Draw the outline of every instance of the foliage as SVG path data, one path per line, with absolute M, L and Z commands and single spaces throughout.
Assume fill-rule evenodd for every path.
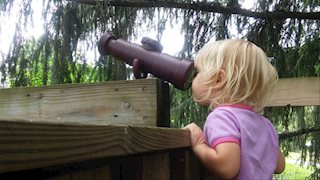
M 170 92 L 172 101 L 171 102 L 171 127 L 181 128 L 192 122 L 194 122 L 202 126 L 206 117 L 208 113 L 208 108 L 206 107 L 202 107 L 198 105 L 193 101 L 190 89 L 184 93 L 178 92 L 179 90 L 172 88 L 171 87 Z
M 302 167 L 297 165 L 286 163 L 286 168 L 284 172 L 282 174 L 278 175 L 274 175 L 273 178 L 275 180 L 284 180 L 293 179 L 300 180 L 308 178 L 312 174 L 312 170 L 307 168 L 308 167 Z

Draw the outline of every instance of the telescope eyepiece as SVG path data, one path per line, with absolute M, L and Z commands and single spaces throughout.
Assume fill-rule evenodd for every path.
M 141 41 L 142 47 L 147 50 L 152 51 L 158 52 L 161 53 L 163 49 L 163 47 L 160 43 L 160 42 L 157 41 L 147 37 L 143 37 Z

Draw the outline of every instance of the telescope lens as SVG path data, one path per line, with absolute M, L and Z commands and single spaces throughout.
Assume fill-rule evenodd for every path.
M 184 90 L 188 89 L 191 85 L 193 80 L 195 77 L 196 73 L 196 69 L 193 67 L 191 67 L 190 69 L 190 73 L 189 71 L 188 76 L 184 85 Z

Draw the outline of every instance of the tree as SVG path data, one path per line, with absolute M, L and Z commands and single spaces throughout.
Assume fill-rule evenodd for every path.
M 248 39 L 264 49 L 278 70 L 280 78 L 289 77 L 320 76 L 320 67 L 319 63 L 320 51 L 319 18 L 320 20 L 319 0 L 300 1 L 296 0 L 260 0 L 255 2 L 254 7 L 250 10 L 244 9 L 241 5 L 242 1 L 229 0 L 209 1 L 184 1 L 180 0 L 162 1 L 142 1 L 138 0 L 124 1 L 65 0 L 48 0 L 43 2 L 43 14 L 45 34 L 38 40 L 28 40 L 23 35 L 23 31 L 32 17 L 32 0 L 27 0 L 20 3 L 17 19 L 15 37 L 8 54 L 2 55 L 4 60 L 0 68 L 2 76 L 2 83 L 7 82 L 12 86 L 45 85 L 64 83 L 106 81 L 106 80 L 127 79 L 130 75 L 130 69 L 126 67 L 124 63 L 109 56 L 105 57 L 95 56 L 95 64 L 91 66 L 87 64 L 88 58 L 85 54 L 87 50 L 96 48 L 95 44 L 104 31 L 112 31 L 116 36 L 128 40 L 132 40 L 139 35 L 144 26 L 159 32 L 157 38 L 161 41 L 161 35 L 165 28 L 165 24 L 173 25 L 178 21 L 182 21 L 181 30 L 185 37 L 184 47 L 178 56 L 183 57 L 193 58 L 195 53 L 208 41 L 229 38 L 241 38 Z M 279 132 L 283 134 L 281 142 L 287 151 L 300 150 L 304 161 L 308 154 L 315 167 L 320 160 L 320 137 L 319 126 L 320 106 L 298 107 L 266 108 L 264 114 L 272 120 Z M 192 100 L 190 90 L 184 92 L 171 88 L 171 118 L 173 127 L 181 127 L 191 122 L 203 123 L 208 112 L 207 108 L 197 106 Z M 3 14 L 10 12 L 19 2 L 15 0 L 0 1 L 0 18 L 4 18 Z M 305 148 L 306 142 L 312 142 L 309 148 Z M 313 131 L 303 131 L 308 129 Z

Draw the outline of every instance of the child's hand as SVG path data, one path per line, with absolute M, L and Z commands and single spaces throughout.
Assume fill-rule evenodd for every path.
M 201 128 L 194 123 L 192 123 L 188 125 L 183 128 L 184 129 L 188 129 L 190 131 L 191 143 L 192 148 L 195 149 L 198 145 L 206 143 L 205 142 L 203 137 L 203 133 L 201 129 Z

